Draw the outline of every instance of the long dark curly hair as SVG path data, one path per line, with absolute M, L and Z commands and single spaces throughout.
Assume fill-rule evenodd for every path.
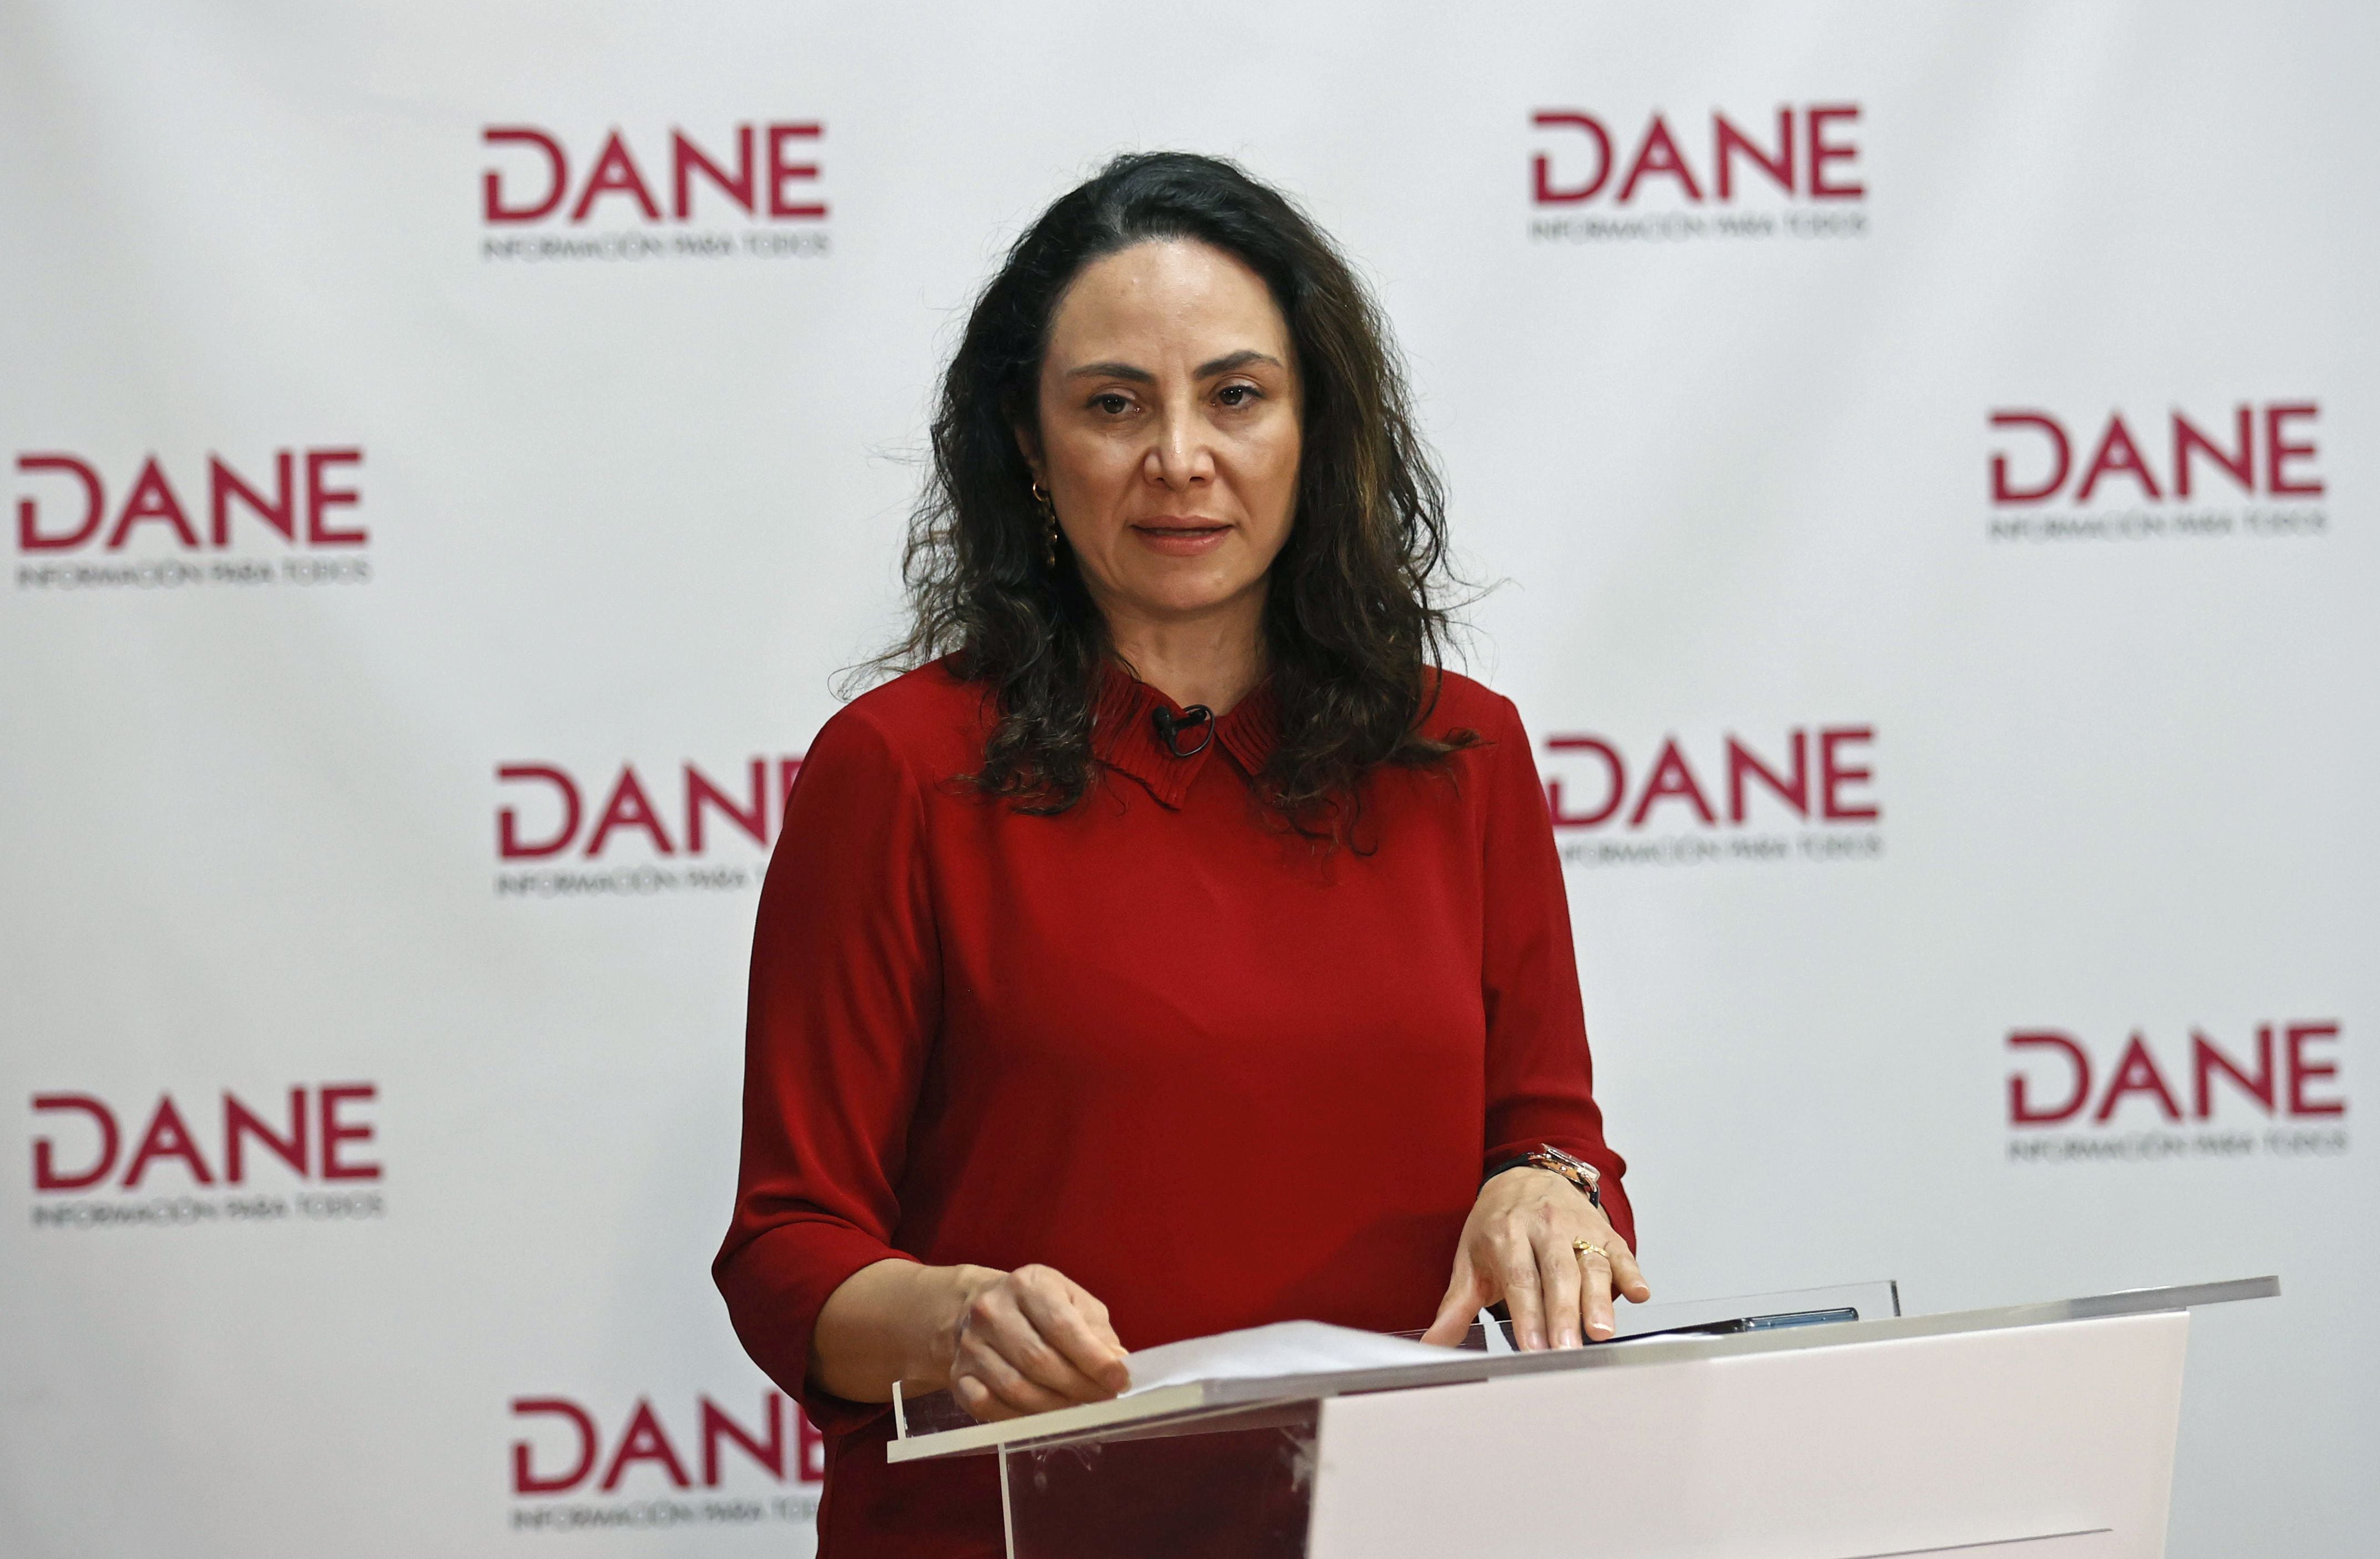
M 1291 200 L 1229 161 L 1177 152 L 1123 155 L 1051 205 L 1015 243 L 978 299 L 943 382 L 931 432 L 932 472 L 914 514 L 903 566 L 913 614 L 906 638 L 872 666 L 892 672 L 950 655 L 955 675 L 983 684 L 996 717 L 973 786 L 1030 812 L 1059 813 L 1080 802 L 1093 780 L 1092 720 L 1103 664 L 1112 653 L 1105 626 L 1067 550 L 1052 567 L 1017 429 L 1038 426 L 1038 379 L 1054 311 L 1070 283 L 1094 260 L 1148 240 L 1195 239 L 1237 257 L 1264 279 L 1287 324 L 1305 396 L 1298 493 L 1291 531 L 1270 571 L 1263 625 L 1280 739 L 1257 786 L 1264 800 L 1302 834 L 1344 837 L 1359 810 L 1362 777 L 1375 766 L 1440 763 L 1468 735 L 1438 741 L 1422 735 L 1450 631 L 1443 487 L 1414 424 L 1402 369 L 1378 309 L 1335 245 Z

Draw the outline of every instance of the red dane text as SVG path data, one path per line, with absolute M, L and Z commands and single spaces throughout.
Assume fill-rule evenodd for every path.
M 1706 131 L 1681 123 L 1674 132 L 1666 115 L 1658 110 L 1631 140 L 1617 140 L 1603 116 L 1577 109 L 1540 109 L 1531 116 L 1544 148 L 1532 153 L 1531 199 L 1538 208 L 1573 207 L 1604 199 L 1614 208 L 1625 208 L 1657 189 L 1689 206 L 1730 206 L 1752 190 L 1774 190 L 1789 201 L 1857 203 L 1867 193 L 1857 174 L 1858 147 L 1852 138 L 1861 111 L 1857 104 L 1778 106 L 1771 128 L 1759 117 L 1712 111 Z
M 274 1165 L 274 1175 L 302 1182 L 369 1182 L 382 1179 L 382 1167 L 371 1155 L 376 1127 L 367 1113 L 377 1097 L 376 1084 L 360 1082 L 289 1087 L 285 1099 L 254 1105 L 225 1089 L 217 1102 L 184 1107 L 167 1091 L 144 1110 L 121 1110 L 90 1092 L 35 1093 L 30 1101 L 37 1129 L 31 1150 L 32 1188 L 40 1195 L 110 1190 L 129 1192 L 244 1186 L 254 1170 Z
M 2325 495 L 2313 426 L 2320 414 L 2317 402 L 2237 403 L 2227 415 L 2200 419 L 2177 409 L 2163 417 L 2129 419 L 2119 410 L 2104 419 L 2070 421 L 2038 408 L 2004 408 L 1988 414 L 1993 438 L 1988 465 L 1990 502 L 1998 508 L 2019 508 L 2061 502 L 2079 506 L 2105 501 L 2157 504 L 2236 495 L 2278 501 L 2301 501 Z
M 647 897 L 686 890 L 741 890 L 758 885 L 759 857 L 772 844 L 802 760 L 797 756 L 753 756 L 738 766 L 707 769 L 688 761 L 667 772 L 627 763 L 591 773 L 577 773 L 555 762 L 516 762 L 498 764 L 494 840 L 499 864 L 494 892 L 504 898 Z
M 2339 1071 L 2341 1024 L 2338 1019 L 2267 1021 L 2238 1036 L 2214 1035 L 2194 1027 L 2186 1035 L 2154 1042 L 2139 1029 L 2121 1043 L 2094 1044 L 2068 1030 L 2046 1028 L 2011 1030 L 2005 1039 L 2011 1064 L 2005 1090 L 2011 1160 L 2133 1159 L 2267 1153 L 2298 1157 L 2332 1155 L 2346 1151 L 2348 1101 Z
M 741 1420 L 707 1395 L 697 1396 L 695 1411 L 673 1437 L 649 1397 L 639 1397 L 615 1429 L 601 1424 L 596 1415 L 577 1401 L 561 1396 L 516 1398 L 509 1406 L 521 1437 L 511 1443 L 511 1487 L 515 1496 L 556 1496 L 576 1492 L 626 1495 L 692 1488 L 719 1489 L 731 1465 L 747 1465 L 778 1483 L 820 1484 L 824 1478 L 824 1439 L 793 1403 L 772 1389 L 763 1394 L 757 1419 Z
M 27 452 L 17 456 L 16 539 L 21 554 L 57 554 L 87 549 L 119 553 L 139 539 L 163 539 L 185 552 L 228 549 L 236 536 L 275 535 L 286 548 L 356 548 L 368 543 L 369 532 L 348 512 L 361 502 L 353 468 L 361 465 L 364 451 L 354 446 L 279 449 L 270 459 L 270 477 L 235 467 L 219 455 L 209 454 L 202 471 L 185 470 L 179 487 L 157 456 L 146 456 L 114 503 L 98 462 L 65 451 Z
M 595 150 L 574 158 L 561 135 L 546 128 L 522 125 L 486 127 L 481 139 L 492 155 L 481 177 L 481 216 L 489 226 L 530 225 L 557 219 L 569 225 L 611 217 L 629 217 L 643 225 L 683 224 L 696 219 L 698 194 L 707 217 L 739 210 L 746 219 L 772 222 L 824 220 L 829 208 L 814 189 L 820 171 L 813 157 L 823 131 L 818 121 L 737 123 L 721 144 L 705 146 L 673 126 L 664 144 L 648 145 L 641 159 L 619 128 L 613 128 Z
M 557 763 L 522 762 L 499 764 L 495 775 L 506 797 L 497 806 L 495 833 L 498 857 L 507 861 L 571 856 L 601 859 L 613 846 L 638 840 L 651 856 L 702 858 L 717 840 L 739 834 L 761 849 L 771 845 L 802 759 L 753 757 L 729 780 L 717 779 L 689 761 L 670 782 L 646 782 L 632 763 L 623 763 L 613 776 L 582 780 Z
M 1872 822 L 1880 819 L 1865 750 L 1874 739 L 1874 727 L 1860 725 L 1791 730 L 1766 755 L 1730 733 L 1716 761 L 1706 757 L 1700 772 L 1675 736 L 1664 740 L 1651 762 L 1633 769 L 1616 742 L 1595 735 L 1557 735 L 1546 738 L 1548 804 L 1557 829 L 1593 829 L 1613 824 L 1633 831 L 1667 822 L 1703 827 L 1743 827 L 1758 806 L 1800 822 Z
M 1873 752 L 1875 728 L 1867 725 L 1790 728 L 1779 737 L 1751 741 L 1729 732 L 1716 744 L 1694 749 L 1672 734 L 1648 753 L 1597 734 L 1557 734 L 1545 738 L 1542 768 L 1548 806 L 1566 866 L 1693 865 L 1723 861 L 1846 860 L 1878 859 L 1883 848 Z

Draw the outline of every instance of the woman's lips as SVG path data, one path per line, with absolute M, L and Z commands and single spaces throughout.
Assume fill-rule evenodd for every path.
M 1133 524 L 1131 529 L 1143 543 L 1152 550 L 1167 555 L 1188 556 L 1202 554 L 1216 548 L 1229 533 L 1232 527 L 1221 522 L 1170 518 Z

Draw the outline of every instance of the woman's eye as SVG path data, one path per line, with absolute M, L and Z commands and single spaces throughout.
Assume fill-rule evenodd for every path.
M 1110 415 L 1120 415 L 1129 409 L 1131 405 L 1128 398 L 1118 393 L 1111 392 L 1094 397 L 1093 406 L 1098 409 Z
M 1260 395 L 1255 386 L 1244 384 L 1226 385 L 1219 394 L 1219 398 L 1227 408 L 1238 408 L 1252 403 Z

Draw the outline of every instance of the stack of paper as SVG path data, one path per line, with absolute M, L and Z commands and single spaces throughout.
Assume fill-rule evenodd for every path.
M 1132 1384 L 1126 1395 L 1196 1381 L 1252 1379 L 1447 1361 L 1453 1350 L 1409 1339 L 1310 1321 L 1292 1321 L 1168 1344 L 1134 1352 L 1129 1358 Z

